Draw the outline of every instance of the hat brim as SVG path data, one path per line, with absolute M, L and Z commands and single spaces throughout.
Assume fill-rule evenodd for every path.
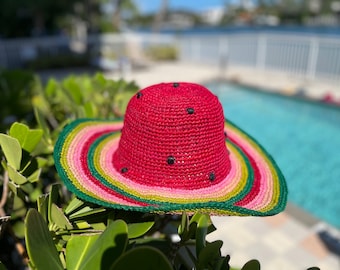
M 168 188 L 157 186 L 144 185 L 135 182 L 125 177 L 113 167 L 112 157 L 119 143 L 123 121 L 119 121 L 92 119 L 78 119 L 67 125 L 61 133 L 55 146 L 54 156 L 56 168 L 61 178 L 71 192 L 80 198 L 93 203 L 107 207 L 129 210 L 148 212 L 156 212 L 179 213 L 184 211 L 191 212 L 199 211 L 209 213 L 213 215 L 247 215 L 264 216 L 277 214 L 284 209 L 287 199 L 287 189 L 284 177 L 273 159 L 255 140 L 229 121 L 225 123 L 225 129 L 227 133 L 226 146 L 230 154 L 231 169 L 226 178 L 214 185 L 202 188 L 180 189 Z

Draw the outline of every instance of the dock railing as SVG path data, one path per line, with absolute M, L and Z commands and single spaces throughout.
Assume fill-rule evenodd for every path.
M 172 34 L 112 34 L 89 36 L 83 40 L 76 40 L 66 37 L 26 38 L 26 39 L 0 40 L 0 67 L 9 68 L 17 68 L 24 67 L 25 61 L 32 59 L 42 53 L 47 56 L 61 54 L 72 50 L 81 50 L 83 46 L 76 46 L 83 44 L 86 49 L 93 49 L 97 47 L 109 47 L 119 54 L 123 54 L 127 47 L 134 48 L 136 55 L 150 45 L 161 44 L 173 45 L 177 47 L 179 56 L 179 61 L 213 65 L 223 68 L 231 66 L 243 66 L 260 70 L 273 70 L 290 74 L 310 80 L 322 80 L 340 85 L 340 37 L 333 38 L 320 36 L 290 34 L 286 33 L 279 34 L 275 33 L 250 33 L 216 34 Z
M 261 70 L 278 71 L 290 74 L 310 80 L 323 80 L 334 83 L 340 84 L 340 37 L 329 38 L 317 36 L 289 34 L 284 34 L 262 33 L 258 34 L 248 33 L 240 33 L 242 34 L 218 35 L 210 35 L 206 36 L 198 35 L 183 36 L 179 38 L 180 58 L 182 61 L 202 63 L 217 65 L 225 68 L 227 66 L 243 66 Z

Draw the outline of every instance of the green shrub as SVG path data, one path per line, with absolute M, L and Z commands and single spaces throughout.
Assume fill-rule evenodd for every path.
M 152 59 L 156 61 L 176 60 L 178 57 L 178 52 L 176 48 L 176 47 L 168 45 L 154 45 L 156 46 L 151 46 L 146 49 L 146 55 Z
M 0 169 L 0 192 L 2 199 L 0 205 L 0 224 L 10 216 L 10 220 L 7 225 L 2 227 L 6 234 L 10 242 L 17 242 L 16 246 L 20 246 L 20 242 L 24 235 L 24 221 L 28 208 L 36 208 L 40 209 L 39 202 L 51 188 L 53 184 L 59 183 L 54 167 L 53 154 L 54 143 L 61 129 L 71 120 L 82 117 L 110 118 L 121 117 L 124 113 L 125 108 L 128 101 L 138 88 L 133 82 L 107 80 L 99 73 L 91 77 L 87 76 L 70 76 L 60 82 L 50 78 L 45 87 L 41 84 L 40 80 L 31 73 L 22 71 L 2 71 L 0 81 L 5 94 L 0 111 L 2 120 L 8 115 L 13 115 L 13 120 L 27 123 L 36 129 L 31 129 L 26 125 L 16 122 L 11 126 L 8 122 L 0 135 L 0 154 L 3 160 Z M 69 203 L 70 198 L 69 194 L 64 189 L 59 201 L 62 205 Z M 32 116 L 30 121 L 26 121 L 28 115 Z M 5 129 L 9 129 L 6 135 Z

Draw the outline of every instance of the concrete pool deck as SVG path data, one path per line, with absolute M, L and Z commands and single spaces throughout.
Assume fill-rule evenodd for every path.
M 338 84 L 319 80 L 310 80 L 304 79 L 298 76 L 290 75 L 281 72 L 256 70 L 252 68 L 237 66 L 231 66 L 222 71 L 218 67 L 213 66 L 179 62 L 162 63 L 152 64 L 143 69 L 121 73 L 117 72 L 107 73 L 108 77 L 116 79 L 123 77 L 128 80 L 134 80 L 138 83 L 140 87 L 145 87 L 152 84 L 162 82 L 185 81 L 196 82 L 200 83 L 217 79 L 227 80 L 244 85 L 248 85 L 257 88 L 266 89 L 264 90 L 280 93 L 286 95 L 297 95 L 319 100 L 323 99 L 327 95 L 332 95 L 336 101 L 340 102 L 340 80 Z
M 329 231 L 339 239 L 340 235 L 339 231 L 304 212 L 290 203 L 285 211 L 275 216 L 262 218 L 256 217 L 213 217 L 213 221 L 218 230 L 209 235 L 209 240 L 218 239 L 225 241 L 222 250 L 223 254 L 230 254 L 232 267 L 240 267 L 251 259 L 258 259 L 261 263 L 261 270 L 303 270 L 309 267 L 316 266 L 323 270 L 331 270 L 340 269 L 340 258 L 329 251 L 319 235 L 324 229 Z M 217 67 L 174 62 L 175 63 L 162 63 L 155 65 L 151 65 L 144 69 L 123 73 L 105 73 L 108 78 L 117 79 L 123 77 L 128 80 L 135 80 L 138 85 L 143 88 L 149 85 L 161 82 L 172 82 L 187 81 L 201 83 L 218 79 L 225 79 L 251 86 L 288 95 L 302 95 L 306 97 L 319 100 L 330 94 L 336 100 L 340 102 L 340 86 L 323 82 L 309 81 L 275 72 L 256 71 L 242 67 L 230 67 L 222 72 Z

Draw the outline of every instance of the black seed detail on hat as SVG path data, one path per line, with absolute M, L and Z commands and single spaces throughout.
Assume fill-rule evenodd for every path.
M 173 83 L 173 87 L 177 88 L 178 86 L 179 88 L 179 83 Z
M 188 108 L 186 109 L 188 113 L 189 114 L 193 114 L 194 113 L 194 109 L 192 108 Z
M 224 137 L 227 138 L 227 133 L 228 132 L 224 131 Z
M 136 96 L 139 100 L 143 95 L 141 92 L 138 92 Z
M 173 165 L 175 162 L 175 158 L 172 156 L 168 156 L 167 161 L 167 162 L 169 165 Z
M 210 174 L 209 172 L 209 179 L 210 181 L 214 181 L 216 178 L 215 173 L 211 172 Z
M 126 167 L 124 167 L 121 169 L 121 173 L 126 173 L 128 170 L 128 168 Z

